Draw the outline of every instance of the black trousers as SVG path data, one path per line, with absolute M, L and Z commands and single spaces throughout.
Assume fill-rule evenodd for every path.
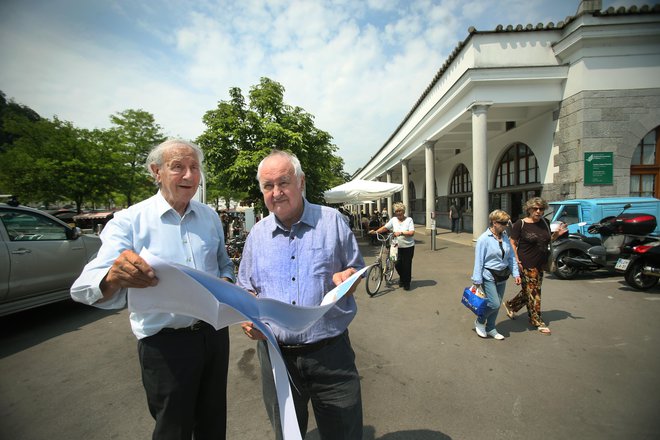
M 295 410 L 302 438 L 306 436 L 309 416 L 308 403 L 311 402 L 321 440 L 362 440 L 363 416 L 361 396 L 360 376 L 355 365 L 355 357 L 347 331 L 334 342 L 316 351 L 299 355 L 283 352 L 283 358 L 289 374 Z M 277 440 L 283 439 L 276 390 L 266 341 L 259 341 L 257 345 L 257 353 L 260 361 L 264 402 Z
M 410 287 L 412 271 L 412 262 L 414 254 L 414 246 L 407 248 L 403 248 L 399 246 L 397 253 L 397 260 L 395 264 L 395 267 L 400 278 L 400 283 L 405 287 Z
M 454 232 L 459 233 L 459 230 L 460 218 L 452 218 L 451 221 L 451 231 Z
M 194 434 L 195 440 L 221 440 L 226 438 L 227 386 L 227 379 L 229 356 L 229 333 L 227 328 L 216 331 L 211 326 L 195 331 L 186 330 L 164 331 L 138 341 L 138 351 L 142 372 L 142 378 L 150 412 L 156 422 L 152 438 L 156 440 L 191 440 Z

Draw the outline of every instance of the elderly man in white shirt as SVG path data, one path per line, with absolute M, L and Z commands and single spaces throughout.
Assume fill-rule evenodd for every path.
M 203 153 L 197 145 L 181 140 L 169 140 L 155 147 L 150 153 L 146 164 L 159 188 L 159 192 L 150 198 L 117 213 L 100 234 L 103 243 L 96 258 L 88 264 L 71 288 L 71 295 L 74 300 L 100 308 L 113 309 L 125 307 L 127 288 L 143 288 L 158 285 L 157 273 L 138 255 L 144 248 L 167 262 L 185 265 L 231 281 L 234 277 L 233 264 L 226 253 L 222 225 L 217 213 L 207 206 L 192 199 L 198 187 L 202 174 Z M 229 351 L 228 329 L 215 330 L 212 326 L 188 316 L 166 313 L 130 313 L 130 321 L 133 332 L 138 339 L 138 350 L 149 410 L 156 421 L 153 439 L 221 439 L 226 437 L 226 391 Z

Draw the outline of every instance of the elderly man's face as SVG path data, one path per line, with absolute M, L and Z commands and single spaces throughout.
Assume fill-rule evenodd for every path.
M 174 209 L 175 209 L 182 215 L 188 204 L 193 197 L 197 190 L 201 179 L 201 168 L 197 156 L 192 148 L 186 145 L 177 145 L 167 150 L 163 156 L 163 164 L 160 168 L 152 165 L 163 196 Z
M 304 182 L 304 177 L 298 183 L 293 166 L 286 157 L 274 156 L 266 160 L 263 164 L 260 173 L 260 185 L 264 198 L 265 204 L 269 210 L 274 213 L 277 217 L 285 226 L 290 227 L 301 218 L 304 207 L 302 192 Z

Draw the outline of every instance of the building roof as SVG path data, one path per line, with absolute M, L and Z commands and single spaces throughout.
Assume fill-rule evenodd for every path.
M 520 24 L 514 25 L 510 24 L 505 26 L 498 24 L 494 30 L 479 31 L 471 25 L 468 29 L 468 36 L 455 47 L 416 102 L 400 123 L 377 152 L 372 157 L 367 164 L 376 157 L 390 142 L 415 112 L 457 57 L 462 50 L 474 35 L 482 34 L 505 33 L 515 33 L 549 31 L 556 31 L 564 28 L 573 21 L 584 15 L 591 15 L 595 17 L 609 17 L 633 15 L 660 14 L 660 4 L 639 6 L 621 7 L 617 8 L 611 7 L 604 11 L 599 9 L 591 10 L 583 8 L 584 0 L 580 5 L 577 15 L 568 16 L 562 21 L 560 21 L 556 24 L 553 22 L 524 25 Z M 360 167 L 354 174 L 355 177 L 364 167 Z

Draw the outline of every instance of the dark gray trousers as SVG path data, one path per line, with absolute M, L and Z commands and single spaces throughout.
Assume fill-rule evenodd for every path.
M 284 361 L 289 373 L 295 408 L 302 437 L 306 436 L 309 416 L 308 403 L 311 402 L 321 440 L 362 440 L 363 419 L 360 382 L 355 362 L 355 356 L 346 330 L 342 336 L 332 343 L 313 352 L 301 355 L 284 354 Z M 283 440 L 277 396 L 266 341 L 259 341 L 257 349 L 261 365 L 262 389 L 267 412 L 276 435 L 276 440 Z

